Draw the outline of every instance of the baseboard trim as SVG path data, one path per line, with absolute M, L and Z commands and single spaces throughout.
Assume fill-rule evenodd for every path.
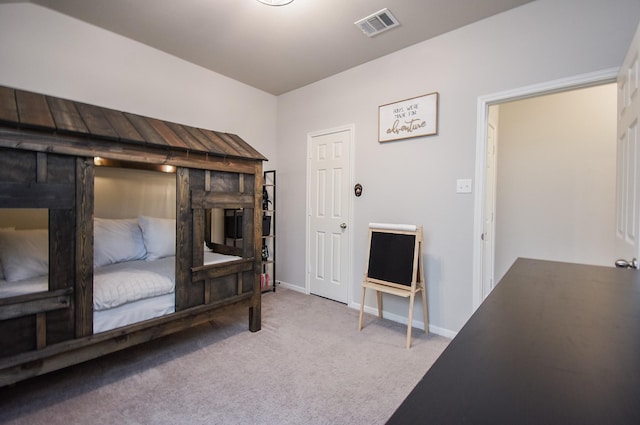
M 429 323 L 429 332 L 435 334 L 452 339 L 453 339 L 458 333 Z M 405 325 L 408 323 L 408 317 L 395 314 L 383 311 L 383 318 Z M 298 292 L 307 295 L 309 295 L 305 288 L 300 286 L 281 281 L 278 281 L 276 288 L 280 287 Z M 419 329 L 424 330 L 424 324 L 422 320 L 422 314 L 418 319 L 414 318 L 413 323 L 413 327 Z M 365 305 L 364 311 L 369 314 L 377 316 L 377 308 L 368 306 Z M 361 304 L 352 302 L 348 305 L 349 307 L 359 311 Z
M 298 292 L 308 295 L 305 288 L 298 285 L 296 285 L 288 283 L 282 281 L 278 281 L 278 283 L 276 287 L 278 286 Z
M 429 332 L 452 339 L 453 339 L 458 333 L 429 323 Z M 383 309 L 383 318 L 405 325 L 408 323 L 408 317 L 386 312 Z M 415 319 L 412 322 L 412 327 L 424 330 L 424 324 L 421 313 L 419 320 Z M 368 306 L 365 305 L 364 310 L 365 313 L 373 315 L 377 317 L 378 313 L 377 308 Z M 353 303 L 349 307 L 360 311 L 360 303 Z

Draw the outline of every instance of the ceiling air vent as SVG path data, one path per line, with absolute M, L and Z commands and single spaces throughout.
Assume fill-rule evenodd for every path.
M 396 18 L 391 13 L 387 8 L 385 8 L 369 16 L 355 22 L 355 24 L 361 29 L 363 33 L 369 37 L 372 37 L 392 28 L 400 25 Z

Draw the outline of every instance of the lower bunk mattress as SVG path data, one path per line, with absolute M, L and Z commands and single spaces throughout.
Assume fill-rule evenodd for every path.
M 152 261 L 138 260 L 112 264 L 94 269 L 93 306 L 93 332 L 97 333 L 169 314 L 175 312 L 175 257 L 171 256 Z M 15 282 L 0 280 L 0 298 L 4 298 L 48 290 L 48 277 L 47 275 Z M 216 264 L 241 259 L 241 257 L 226 255 L 205 251 L 204 258 L 204 265 Z

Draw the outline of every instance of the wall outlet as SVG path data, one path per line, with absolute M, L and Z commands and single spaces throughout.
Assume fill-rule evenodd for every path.
M 456 184 L 456 193 L 472 193 L 472 179 L 457 179 Z

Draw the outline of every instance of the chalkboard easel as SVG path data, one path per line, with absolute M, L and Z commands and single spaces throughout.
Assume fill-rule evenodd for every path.
M 410 299 L 407 333 L 406 347 L 410 349 L 414 300 L 417 292 L 422 292 L 422 301 L 424 324 L 424 329 L 428 334 L 428 318 L 426 294 L 426 287 L 424 281 L 424 271 L 421 253 L 422 239 L 422 226 L 396 224 L 369 223 L 369 248 L 366 262 L 367 268 L 362 285 L 362 300 L 360 308 L 359 325 L 359 330 L 362 330 L 363 312 L 365 301 L 366 290 L 371 289 L 376 292 L 378 311 L 378 317 L 382 320 L 382 292 Z

